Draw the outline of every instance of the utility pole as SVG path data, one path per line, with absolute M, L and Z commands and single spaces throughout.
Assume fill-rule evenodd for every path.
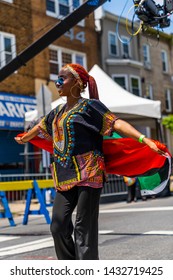
M 68 31 L 79 22 L 95 10 L 109 0 L 88 0 L 74 11 L 62 20 L 46 33 L 36 41 L 18 55 L 5 66 L 1 69 L 0 70 L 0 82 L 2 81 L 13 73 L 22 66 L 26 66 L 27 62 L 38 54 L 66 32 Z

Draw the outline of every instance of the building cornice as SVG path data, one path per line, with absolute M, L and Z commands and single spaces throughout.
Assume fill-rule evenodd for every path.
M 116 66 L 118 65 L 123 66 L 127 65 L 132 66 L 138 68 L 139 68 L 143 67 L 143 63 L 141 62 L 129 59 L 106 59 L 106 61 L 105 61 L 107 65 L 116 65 Z

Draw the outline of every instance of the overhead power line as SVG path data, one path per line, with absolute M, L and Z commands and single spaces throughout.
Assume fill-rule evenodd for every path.
M 62 20 L 46 33 L 36 41 L 28 47 L 18 55 L 5 66 L 1 69 L 0 70 L 0 81 L 2 81 L 13 73 L 22 66 L 25 66 L 27 62 L 38 54 L 66 32 L 68 31 L 79 22 L 91 13 L 96 9 L 109 0 L 89 0 L 86 2 Z

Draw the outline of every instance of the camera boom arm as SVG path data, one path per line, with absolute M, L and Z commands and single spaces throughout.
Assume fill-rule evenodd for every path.
M 134 0 L 135 8 L 135 13 L 140 20 L 142 20 L 145 25 L 149 25 L 150 27 L 154 27 L 158 26 L 161 28 L 165 28 L 170 26 L 170 20 L 168 17 L 173 11 L 173 0 L 164 0 L 164 5 L 162 6 L 158 4 L 157 4 L 152 0 Z

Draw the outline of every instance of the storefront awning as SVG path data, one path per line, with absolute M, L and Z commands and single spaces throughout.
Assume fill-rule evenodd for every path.
M 36 102 L 37 102 L 35 97 L 31 97 L 20 95 L 10 93 L 0 92 L 0 129 L 19 130 L 23 130 L 24 128 L 24 117 L 26 112 L 36 109 Z

